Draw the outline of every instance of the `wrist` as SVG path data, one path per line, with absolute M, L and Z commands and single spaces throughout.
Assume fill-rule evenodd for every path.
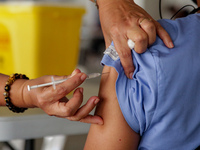
M 24 83 L 28 80 L 23 79 L 19 79 L 17 80 L 12 84 L 10 92 L 10 97 L 12 101 L 13 104 L 17 107 L 22 107 L 26 108 L 27 106 L 24 96 L 24 85 L 23 87 Z
M 36 101 L 37 99 L 36 95 L 38 94 L 35 94 L 35 90 L 28 91 L 28 87 L 27 87 L 32 80 L 27 80 L 29 81 L 26 81 L 21 84 L 21 88 L 22 102 L 24 106 L 24 107 L 31 108 L 37 107 Z

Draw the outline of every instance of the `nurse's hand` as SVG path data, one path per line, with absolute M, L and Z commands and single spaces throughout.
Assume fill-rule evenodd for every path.
M 100 19 L 101 24 L 105 40 L 106 46 L 107 48 L 111 43 L 112 40 L 118 53 L 123 67 L 126 74 L 128 78 L 132 78 L 132 76 L 134 69 L 131 53 L 130 49 L 127 44 L 128 39 L 131 39 L 135 44 L 134 50 L 138 53 L 142 53 L 146 51 L 147 47 L 154 43 L 156 39 L 156 33 L 160 37 L 168 48 L 172 48 L 173 44 L 171 39 L 167 32 L 162 28 L 160 24 L 156 21 L 143 9 L 136 4 L 135 4 L 133 0 L 96 0 L 99 7 L 99 11 Z
M 79 121 L 87 123 L 98 124 L 103 124 L 103 122 L 102 118 L 98 116 L 94 116 L 89 114 L 93 109 L 99 101 L 99 98 L 96 96 L 91 97 L 87 102 L 85 105 L 81 106 L 81 105 L 83 101 L 83 88 L 77 88 L 82 82 L 86 79 L 87 75 L 81 72 L 81 71 L 77 69 L 72 73 L 71 78 L 70 78 L 64 82 L 56 85 L 56 89 L 53 89 L 53 86 L 46 87 L 42 87 L 35 89 L 33 89 L 30 91 L 27 90 L 27 85 L 35 85 L 44 83 L 51 82 L 51 76 L 43 76 L 43 77 L 31 80 L 25 82 L 23 90 L 24 96 L 24 100 L 26 104 L 26 107 L 38 107 L 44 110 L 48 115 L 53 116 L 64 118 L 66 118 L 73 121 Z M 70 100 L 65 96 L 74 90 L 76 87 L 77 89 L 75 90 L 71 99 Z M 65 78 L 67 78 L 67 76 L 54 76 L 54 80 L 59 80 Z

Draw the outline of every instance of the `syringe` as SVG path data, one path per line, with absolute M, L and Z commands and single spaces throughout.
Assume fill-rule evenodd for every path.
M 54 80 L 53 76 L 51 77 L 52 81 L 52 82 L 42 84 L 30 86 L 28 85 L 27 87 L 29 92 L 32 88 L 33 89 L 41 87 L 53 85 L 53 88 L 56 89 L 56 86 L 55 85 L 63 82 L 70 78 L 72 77 L 69 77 L 64 79 L 58 80 Z M 94 73 L 88 74 L 86 79 L 90 79 L 98 77 L 102 75 L 103 74 L 108 73 L 110 72 L 106 72 L 104 73 L 100 74 L 102 73 Z

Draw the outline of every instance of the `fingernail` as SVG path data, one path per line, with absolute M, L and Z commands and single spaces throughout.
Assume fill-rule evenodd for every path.
M 174 45 L 171 41 L 169 44 L 170 48 L 173 48 L 174 46 Z
M 83 95 L 83 88 L 80 88 L 79 90 Z
M 133 79 L 133 73 L 132 71 L 129 75 L 129 78 L 132 79 Z
M 101 122 L 99 122 L 98 125 L 103 125 L 103 121 Z
M 95 99 L 94 102 L 95 105 L 101 100 L 99 99 Z
M 81 79 L 82 81 L 86 79 L 87 77 L 86 73 L 85 75 L 84 73 L 81 77 Z
M 72 72 L 71 77 L 75 75 L 76 73 L 76 69 Z

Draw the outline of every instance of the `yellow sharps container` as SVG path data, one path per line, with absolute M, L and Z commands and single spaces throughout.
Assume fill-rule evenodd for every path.
M 79 53 L 80 29 L 81 25 L 82 17 L 85 12 L 85 8 L 81 7 L 70 5 L 40 4 L 42 3 L 26 3 L 20 2 L 18 3 L 0 3 L 0 73 L 8 74 L 17 73 L 21 73 L 25 74 L 31 78 L 39 77 L 45 75 L 63 75 L 70 74 L 76 66 L 78 61 Z

